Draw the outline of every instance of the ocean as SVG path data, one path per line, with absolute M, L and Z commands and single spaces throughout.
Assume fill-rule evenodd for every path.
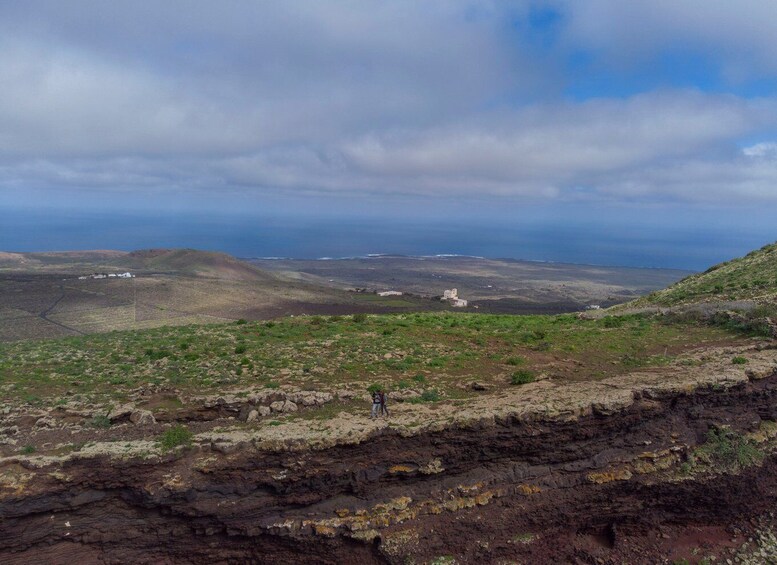
M 422 255 L 455 254 L 502 258 L 637 267 L 655 267 L 702 270 L 713 264 L 742 254 L 772 241 L 768 234 L 757 230 L 732 232 L 729 226 L 718 230 L 714 224 L 703 229 L 681 225 L 675 228 L 660 226 L 651 229 L 638 223 L 595 221 L 571 221 L 566 217 L 491 219 L 478 218 L 425 221 L 417 217 L 405 220 L 375 217 L 316 217 L 312 215 L 245 213 L 208 213 L 165 211 L 117 211 L 28 209 L 0 209 L 0 251 L 53 251 L 95 249 L 130 250 L 157 247 L 183 247 L 227 252 L 239 257 L 329 258 L 385 254 Z

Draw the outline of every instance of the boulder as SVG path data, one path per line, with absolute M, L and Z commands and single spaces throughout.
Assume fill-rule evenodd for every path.
M 358 394 L 357 392 L 350 390 L 347 389 L 343 390 L 337 391 L 337 395 L 339 399 L 346 401 L 354 398 L 359 395 Z
M 136 425 L 146 425 L 155 424 L 156 420 L 151 411 L 143 409 L 136 409 L 131 412 L 129 418 L 132 423 Z
M 107 416 L 109 420 L 113 423 L 119 421 L 124 421 L 128 420 L 135 409 L 134 405 L 132 403 L 128 403 L 114 408 Z
M 257 408 L 259 415 L 263 417 L 271 414 L 271 408 L 267 406 L 259 406 Z
M 282 413 L 297 412 L 298 408 L 296 403 L 286 400 L 284 401 L 278 401 L 274 402 L 270 405 L 270 409 L 274 412 L 278 413 Z
M 254 421 L 258 418 L 259 414 L 257 410 L 255 409 L 251 409 L 253 410 L 250 410 L 246 418 L 246 422 L 250 422 Z
M 36 427 L 55 428 L 57 427 L 57 421 L 53 418 L 49 416 L 43 416 L 36 421 L 35 424 Z

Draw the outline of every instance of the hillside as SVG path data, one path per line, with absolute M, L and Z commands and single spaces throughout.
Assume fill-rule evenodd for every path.
M 355 294 L 305 281 L 291 280 L 280 274 L 268 272 L 226 254 L 185 249 L 156 249 L 130 252 L 95 251 L 52 253 L 0 253 L 0 342 L 196 323 L 210 323 L 241 319 L 265 319 L 294 314 L 325 314 L 433 309 L 443 307 L 439 302 L 409 297 L 380 298 L 374 295 Z M 93 273 L 116 273 L 130 271 L 136 277 L 127 279 L 113 278 L 97 279 L 87 276 Z
M 658 316 L 633 315 L 590 320 L 572 316 L 499 316 L 458 313 L 417 313 L 396 315 L 294 317 L 271 321 L 164 328 L 0 345 L 0 516 L 0 558 L 10 564 L 49 562 L 216 563 L 226 562 L 362 564 L 571 563 L 763 563 L 777 556 L 776 524 L 769 513 L 777 502 L 777 359 L 770 338 Z M 390 418 L 369 419 L 369 387 L 388 389 Z
M 630 306 L 646 306 L 650 305 L 671 306 L 700 302 L 748 300 L 762 302 L 777 302 L 777 242 L 765 246 L 746 255 L 711 267 L 704 272 L 687 277 L 663 290 L 658 291 L 629 303 Z
M 134 251 L 113 260 L 111 264 L 117 268 L 124 269 L 197 276 L 229 280 L 258 281 L 271 282 L 279 279 L 275 276 L 225 253 L 204 251 L 189 249 L 151 249 Z

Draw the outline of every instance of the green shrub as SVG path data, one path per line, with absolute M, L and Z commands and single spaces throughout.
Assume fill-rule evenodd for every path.
M 530 370 L 526 369 L 522 369 L 515 372 L 511 375 L 510 384 L 515 385 L 521 385 L 530 383 L 534 382 L 535 378 L 534 373 Z
M 238 325 L 243 325 L 247 323 L 247 321 L 248 320 L 240 318 L 242 319 L 239 319 L 235 322 L 237 326 Z
M 167 358 L 171 356 L 171 352 L 169 350 L 162 348 L 156 350 L 152 348 L 147 348 L 144 354 L 152 360 L 160 360 L 164 358 Z
M 732 358 L 732 364 L 741 365 L 748 363 L 748 361 L 745 357 L 739 356 L 737 356 Z
M 523 364 L 527 361 L 524 357 L 520 356 L 512 356 L 514 357 L 510 357 L 506 360 L 506 364 L 513 366 L 518 366 Z
M 705 443 L 693 451 L 692 460 L 699 460 L 707 464 L 722 470 L 735 470 L 748 467 L 761 462 L 765 456 L 752 441 L 734 431 L 727 428 L 713 429 L 708 431 Z
M 364 313 L 357 313 L 352 316 L 352 321 L 356 323 L 364 323 L 367 319 L 367 315 Z
M 35 453 L 36 449 L 35 447 L 31 445 L 27 445 L 22 448 L 21 451 L 22 454 L 29 455 Z
M 245 353 L 247 349 L 246 345 L 242 344 L 236 346 L 234 351 L 236 355 L 237 354 L 241 354 Z
M 163 449 L 170 450 L 179 446 L 187 446 L 191 445 L 193 434 L 185 426 L 177 425 L 167 430 L 160 436 L 159 441 Z
M 373 383 L 367 387 L 367 391 L 371 394 L 383 389 L 383 385 L 377 383 Z
M 605 328 L 614 328 L 621 327 L 624 322 L 624 318 L 617 316 L 608 316 L 603 319 L 603 324 Z
M 89 424 L 91 427 L 104 429 L 111 427 L 111 422 L 107 415 L 99 414 L 94 416 L 90 419 Z
M 417 382 L 418 383 L 424 383 L 426 382 L 426 378 L 424 374 L 420 373 L 418 373 L 412 377 L 413 381 Z

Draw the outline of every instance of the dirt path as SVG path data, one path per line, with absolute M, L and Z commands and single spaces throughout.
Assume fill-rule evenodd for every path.
M 50 319 L 48 316 L 65 296 L 64 287 L 63 285 L 59 285 L 59 289 L 61 293 L 48 308 L 42 311 L 38 315 L 38 317 L 47 322 L 80 335 L 86 335 L 84 332 Z

